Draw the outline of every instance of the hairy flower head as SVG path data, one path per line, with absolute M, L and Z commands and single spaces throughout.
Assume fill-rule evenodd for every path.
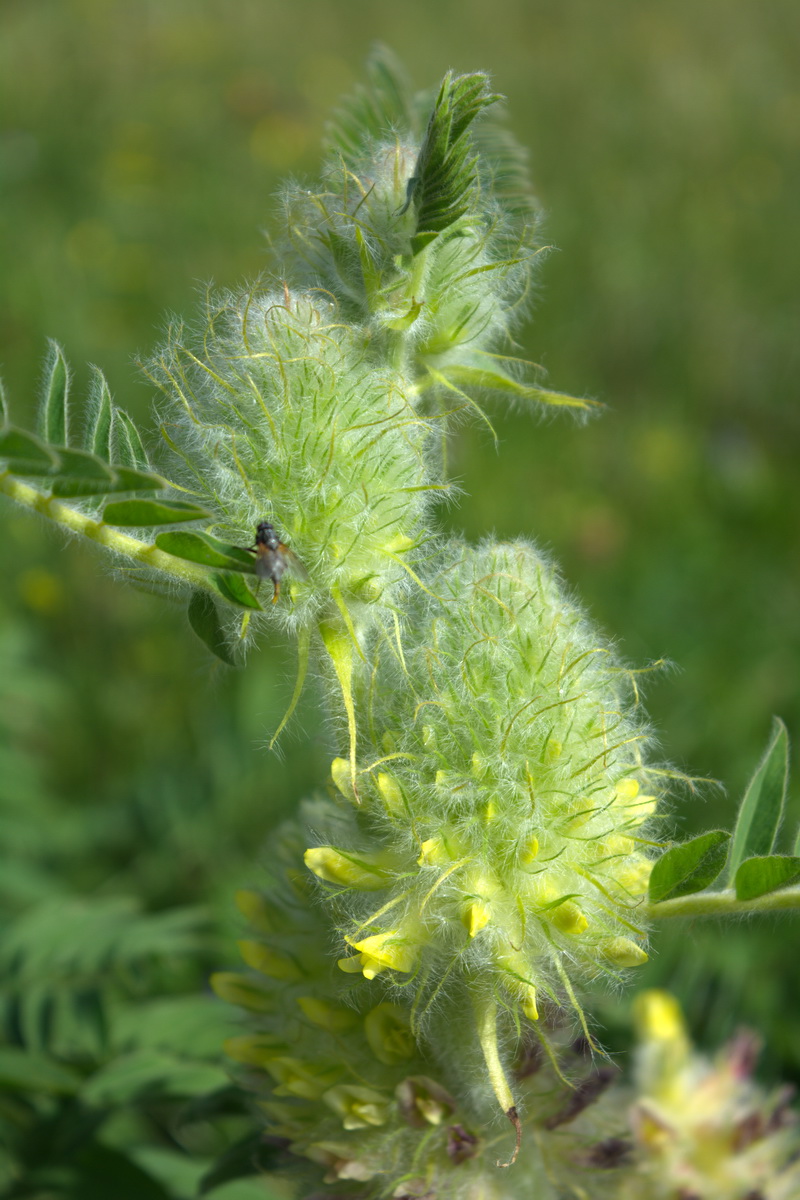
M 405 574 L 403 558 L 423 539 L 426 496 L 437 487 L 429 454 L 429 428 L 410 403 L 408 381 L 388 366 L 377 366 L 371 361 L 369 340 L 362 331 L 343 325 L 334 304 L 321 293 L 295 293 L 286 288 L 281 291 L 251 291 L 224 296 L 212 304 L 202 342 L 174 333 L 153 369 L 172 402 L 164 433 L 188 466 L 187 484 L 218 516 L 215 532 L 250 545 L 258 522 L 269 521 L 292 550 L 285 585 L 289 601 L 279 610 L 295 628 L 345 604 L 363 618 L 371 605 L 388 600 Z
M 460 978 L 475 993 L 490 993 L 535 1021 L 542 1006 L 572 995 L 571 978 L 618 977 L 621 970 L 646 961 L 640 909 L 650 867 L 646 822 L 656 808 L 643 755 L 647 731 L 626 700 L 626 676 L 615 656 L 566 595 L 554 568 L 526 542 L 453 548 L 446 566 L 426 581 L 426 601 L 411 600 L 403 635 L 389 636 L 377 651 L 380 661 L 361 699 L 358 787 L 362 804 L 348 824 L 332 829 L 328 853 L 383 855 L 385 875 L 336 888 L 333 896 L 346 943 L 356 955 L 342 960 L 343 969 L 394 980 L 416 996 L 418 1013 L 454 990 Z M 331 879 L 311 858 L 307 865 L 321 880 Z

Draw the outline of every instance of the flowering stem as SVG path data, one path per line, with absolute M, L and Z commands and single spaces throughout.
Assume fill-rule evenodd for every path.
M 0 473 L 0 491 L 18 503 L 38 513 L 64 528 L 82 535 L 114 552 L 175 577 L 179 582 L 214 592 L 209 583 L 209 575 L 205 569 L 174 557 L 145 542 L 119 531 L 72 507 L 42 493 L 19 480 L 9 472 Z
M 647 913 L 651 918 L 658 919 L 673 917 L 704 916 L 731 916 L 750 913 L 765 912 L 800 907 L 800 886 L 789 887 L 746 901 L 737 900 L 734 889 L 727 889 L 717 892 L 703 892 L 692 895 L 670 899 L 648 906 Z

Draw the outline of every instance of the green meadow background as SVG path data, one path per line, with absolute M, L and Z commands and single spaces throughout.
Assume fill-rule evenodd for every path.
M 721 781 L 674 799 L 674 827 L 683 833 L 728 824 L 777 712 L 786 720 L 794 746 L 800 733 L 800 537 L 798 223 L 800 184 L 800 9 L 794 0 L 375 0 L 4 0 L 0 8 L 0 360 L 15 421 L 31 421 L 47 336 L 64 344 L 81 391 L 95 362 L 107 373 L 115 399 L 147 426 L 153 391 L 135 365 L 155 348 L 168 313 L 194 314 L 204 284 L 232 285 L 270 267 L 264 233 L 275 227 L 282 179 L 316 177 L 326 116 L 356 80 L 374 39 L 393 46 L 420 87 L 436 84 L 446 69 L 487 69 L 508 100 L 511 126 L 529 150 L 550 252 L 521 352 L 545 366 L 552 387 L 602 400 L 606 411 L 587 424 L 492 406 L 500 450 L 480 427 L 459 433 L 452 462 L 465 494 L 439 521 L 473 538 L 531 536 L 551 551 L 587 608 L 634 665 L 667 658 L 671 669 L 643 677 L 662 758 L 691 774 Z M 43 899 L 136 897 L 148 914 L 199 904 L 209 915 L 209 933 L 181 965 L 179 989 L 202 991 L 209 970 L 236 962 L 234 890 L 263 878 L 269 830 L 325 773 L 332 750 L 310 694 L 276 758 L 264 745 L 284 710 L 292 684 L 292 648 L 266 642 L 236 674 L 215 665 L 190 633 L 182 609 L 124 586 L 98 557 L 3 503 L 0 507 L 0 743 L 0 824 L 7 847 L 0 902 L 13 921 Z M 684 1000 L 695 1036 L 709 1047 L 747 1023 L 765 1036 L 764 1079 L 800 1078 L 800 926 L 787 917 L 662 930 L 641 981 L 674 987 Z M 625 1050 L 629 1000 L 620 995 L 595 1004 L 610 1045 Z M 794 779 L 791 826 L 800 818 L 798 779 Z

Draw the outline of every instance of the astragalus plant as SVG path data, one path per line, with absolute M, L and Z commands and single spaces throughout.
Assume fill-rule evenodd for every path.
M 415 96 L 387 53 L 371 60 L 368 80 L 331 123 L 321 186 L 287 186 L 274 275 L 233 292 L 210 296 L 198 327 L 174 327 L 146 370 L 161 390 L 156 408 L 162 444 L 156 471 L 137 431 L 98 377 L 80 436 L 73 439 L 67 403 L 69 371 L 58 347 L 51 353 L 38 437 L 8 425 L 0 436 L 1 488 L 11 499 L 106 547 L 119 560 L 187 595 L 190 623 L 209 648 L 227 663 L 243 661 L 249 640 L 272 625 L 297 642 L 297 699 L 310 668 L 325 698 L 332 772 L 280 836 L 271 881 L 238 897 L 249 929 L 240 946 L 248 972 L 219 972 L 214 988 L 248 1015 L 227 1051 L 286 1172 L 302 1191 L 375 1197 L 740 1196 L 787 1196 L 798 1142 L 784 1104 L 771 1113 L 751 1090 L 725 1114 L 713 1170 L 681 1174 L 702 1138 L 664 1079 L 685 1091 L 707 1068 L 692 1067 L 673 1021 L 671 1038 L 652 1032 L 669 1001 L 651 998 L 639 1085 L 619 1084 L 591 1021 L 592 988 L 626 986 L 646 957 L 652 924 L 671 915 L 742 912 L 798 906 L 799 853 L 775 854 L 786 782 L 786 734 L 779 722 L 742 806 L 735 836 L 716 830 L 677 847 L 666 842 L 663 798 L 683 782 L 654 757 L 633 671 L 583 614 L 549 557 L 529 541 L 464 543 L 437 533 L 435 502 L 448 497 L 447 441 L 460 420 L 489 421 L 482 406 L 495 400 L 586 409 L 592 403 L 553 392 L 512 351 L 542 249 L 523 155 L 504 128 L 486 75 L 447 75 L 435 95 Z M 762 1114 L 747 1120 L 747 1170 L 741 1169 L 740 1110 Z M 709 891 L 727 864 L 729 887 Z

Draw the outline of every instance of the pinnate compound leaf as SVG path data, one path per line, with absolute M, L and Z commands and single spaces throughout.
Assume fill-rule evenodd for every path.
M 774 717 L 767 747 L 748 785 L 741 803 L 731 846 L 728 878 L 733 881 L 741 863 L 750 857 L 770 855 L 773 849 L 783 812 L 788 781 L 788 733 L 782 719 Z
M 786 887 L 800 879 L 800 857 L 777 855 L 751 857 L 741 863 L 736 873 L 735 880 L 736 898 L 741 901 L 751 900 Z
M 6 461 L 10 470 L 16 474 L 26 476 L 49 475 L 58 466 L 59 457 L 52 449 L 30 433 L 12 426 L 8 426 L 0 431 L 0 458 Z
M 109 386 L 101 370 L 95 367 L 90 390 L 90 400 L 91 416 L 86 435 L 86 449 L 108 462 L 112 458 L 111 441 L 111 431 L 113 410 Z
M 155 539 L 155 543 L 158 548 L 176 557 L 202 565 L 216 568 L 255 574 L 255 562 L 253 556 L 240 547 L 228 544 L 206 533 L 185 530 L 161 532 Z
M 56 341 L 50 340 L 48 353 L 45 365 L 45 373 L 39 417 L 39 433 L 44 440 L 52 445 L 65 446 L 68 441 L 68 398 L 70 378 L 69 370 L 62 350 Z
M 501 98 L 489 92 L 487 76 L 481 73 L 458 77 L 448 72 L 443 81 L 432 112 L 409 186 L 409 200 L 413 203 L 416 214 L 416 229 L 412 241 L 412 251 L 416 254 L 470 211 L 477 184 L 476 157 L 468 134 L 469 128 L 480 112 Z
M 15 1091 L 71 1095 L 78 1090 L 82 1081 L 79 1073 L 55 1061 L 43 1053 L 32 1052 L 15 1046 L 1 1046 L 0 1051 L 0 1088 L 11 1089 Z
M 223 598 L 230 603 L 246 609 L 261 611 L 262 607 L 258 600 L 242 577 L 237 574 L 226 575 L 220 574 L 214 574 L 211 578 L 216 589 Z
M 728 841 L 731 835 L 725 831 L 710 831 L 668 850 L 654 863 L 649 884 L 649 898 L 652 903 L 696 893 L 703 890 L 715 880 L 725 865 Z
M 141 528 L 173 524 L 204 519 L 208 519 L 211 515 L 207 510 L 189 502 L 145 499 L 131 499 L 109 503 L 104 509 L 102 519 L 107 524 L 124 528 Z
M 190 626 L 198 637 L 217 658 L 228 665 L 234 666 L 235 662 L 229 648 L 227 639 L 220 620 L 216 604 L 209 594 L 196 589 L 189 600 L 188 615 Z

